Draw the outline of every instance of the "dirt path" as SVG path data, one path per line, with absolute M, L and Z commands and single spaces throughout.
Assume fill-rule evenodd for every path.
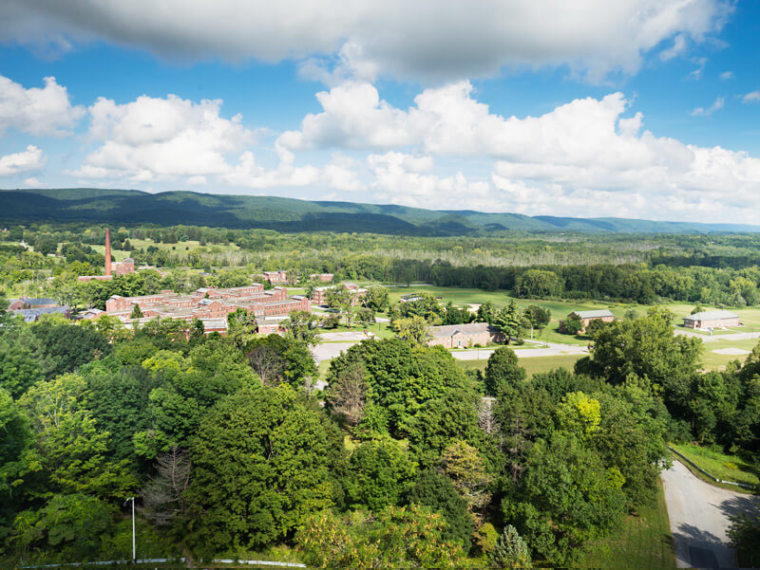
M 752 495 L 723 489 L 709 484 L 696 477 L 680 462 L 674 461 L 672 468 L 660 474 L 664 484 L 665 496 L 675 548 L 678 567 L 727 568 L 736 566 L 735 552 L 728 544 L 727 531 L 730 525 L 730 516 L 742 512 L 749 512 L 758 507 L 758 498 Z

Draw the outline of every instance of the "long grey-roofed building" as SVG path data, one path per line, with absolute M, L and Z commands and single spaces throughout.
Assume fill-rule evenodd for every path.
M 722 310 L 715 310 L 713 311 L 706 311 L 695 313 L 684 318 L 684 326 L 688 328 L 702 329 L 725 328 L 736 327 L 740 325 L 739 316 L 733 312 Z

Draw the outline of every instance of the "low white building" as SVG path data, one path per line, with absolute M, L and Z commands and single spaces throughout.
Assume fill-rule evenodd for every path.
M 684 326 L 688 328 L 701 329 L 730 328 L 739 326 L 740 324 L 738 315 L 729 311 L 721 310 L 705 311 L 690 315 L 684 318 Z

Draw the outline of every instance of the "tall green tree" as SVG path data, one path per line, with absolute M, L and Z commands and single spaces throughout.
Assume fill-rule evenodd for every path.
M 469 552 L 471 545 L 471 540 L 475 527 L 474 520 L 468 509 L 467 503 L 459 494 L 450 479 L 435 469 L 426 469 L 417 479 L 407 497 L 408 502 L 421 505 L 441 514 L 446 518 L 447 529 L 442 534 L 444 540 L 461 543 L 463 550 Z
M 501 502 L 507 522 L 514 525 L 535 552 L 552 564 L 566 565 L 571 562 L 578 550 L 586 541 L 603 535 L 619 523 L 624 513 L 625 497 L 622 488 L 624 480 L 618 469 L 605 467 L 599 455 L 592 448 L 570 435 L 556 432 L 548 442 L 540 440 L 530 449 L 527 465 L 527 471 L 512 495 Z
M 86 382 L 80 375 L 67 374 L 50 381 L 35 385 L 26 392 L 19 402 L 28 415 L 35 435 L 36 447 L 39 458 L 36 468 L 42 477 L 35 482 L 38 486 L 32 492 L 43 497 L 50 497 L 56 494 L 70 494 L 83 493 L 105 498 L 123 498 L 137 486 L 136 478 L 130 472 L 126 461 L 115 461 L 108 455 L 110 433 L 99 430 L 88 406 L 88 394 Z
M 684 405 L 688 397 L 693 379 L 697 372 L 702 345 L 701 339 L 674 335 L 671 325 L 672 313 L 659 309 L 651 309 L 646 317 L 630 321 L 615 321 L 602 329 L 594 336 L 594 346 L 589 371 L 614 384 L 621 384 L 631 375 L 647 379 L 664 392 L 665 401 L 670 405 Z
M 524 382 L 526 377 L 526 373 L 525 369 L 519 366 L 518 359 L 514 351 L 505 347 L 500 347 L 491 354 L 487 362 L 484 379 L 487 393 L 496 396 L 504 385 L 513 386 L 517 386 Z
M 49 379 L 59 375 L 75 371 L 78 367 L 110 353 L 111 347 L 105 338 L 89 327 L 73 325 L 66 322 L 60 322 L 54 319 L 44 319 L 33 326 L 32 331 L 39 342 L 37 346 L 37 357 L 45 376 Z
M 185 494 L 192 519 L 189 540 L 199 552 L 213 552 L 235 546 L 247 549 L 262 548 L 286 536 L 302 524 L 306 516 L 333 505 L 335 492 L 330 471 L 340 460 L 342 443 L 336 433 L 330 432 L 319 408 L 305 404 L 287 385 L 277 388 L 262 388 L 241 391 L 220 401 L 201 424 L 190 446 L 193 474 L 190 486 Z
M 398 505 L 411 487 L 416 475 L 416 465 L 394 440 L 387 439 L 364 442 L 352 453 L 349 464 L 349 470 L 345 478 L 347 496 L 353 507 L 365 507 L 372 511 L 377 511 L 388 505 Z
M 11 337 L 7 334 L 0 337 L 0 388 L 7 390 L 15 400 L 19 397 L 31 386 L 44 378 L 38 360 L 30 348 L 25 342 L 31 340 L 28 331 L 19 331 L 18 336 Z
M 505 336 L 505 343 L 509 344 L 512 339 L 520 339 L 522 331 L 522 319 L 515 300 L 511 299 L 508 305 L 507 305 L 497 312 L 493 319 L 492 325 L 501 333 Z

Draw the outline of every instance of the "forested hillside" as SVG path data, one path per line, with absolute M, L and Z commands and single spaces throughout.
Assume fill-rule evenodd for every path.
M 9 190 L 0 191 L 0 222 L 13 223 L 38 221 L 176 225 L 181 224 L 237 228 L 267 228 L 286 232 L 327 231 L 429 236 L 464 235 L 485 235 L 508 231 L 551 232 L 564 231 L 603 233 L 666 233 L 744 231 L 759 231 L 760 227 L 731 224 L 709 224 L 674 222 L 657 222 L 611 218 L 568 218 L 468 211 L 438 211 L 392 205 L 378 205 L 341 202 L 308 201 L 276 197 L 215 195 L 176 191 L 152 194 L 135 190 L 119 190 L 76 188 L 71 189 Z

